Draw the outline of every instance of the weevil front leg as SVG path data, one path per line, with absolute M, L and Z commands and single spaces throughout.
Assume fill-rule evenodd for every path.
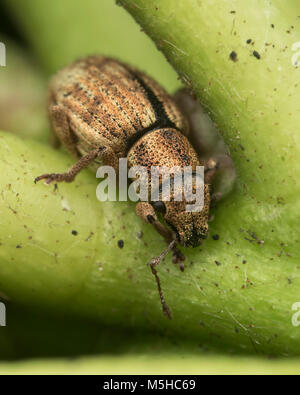
M 171 248 L 172 249 L 175 246 L 176 240 L 172 240 L 164 251 L 157 257 L 153 259 L 152 260 L 149 264 L 150 267 L 153 275 L 154 275 L 157 285 L 163 311 L 164 314 L 170 319 L 172 319 L 172 314 L 164 298 L 159 277 L 156 269 L 155 266 L 159 264 L 167 254 Z
M 154 209 L 150 203 L 144 202 L 139 202 L 136 207 L 137 215 L 147 223 L 152 224 L 155 228 L 164 238 L 167 242 L 168 245 L 164 251 L 157 257 L 152 259 L 149 264 L 151 271 L 155 278 L 162 307 L 163 312 L 170 320 L 172 317 L 171 311 L 169 308 L 164 298 L 160 280 L 156 267 L 164 258 L 171 249 L 174 256 L 177 252 L 176 245 L 176 239 L 170 230 L 167 229 L 159 222 Z
M 76 147 L 76 137 L 72 131 L 70 127 L 69 120 L 67 116 L 65 108 L 61 105 L 56 105 L 49 106 L 49 117 L 52 123 L 53 135 L 51 142 L 54 148 L 58 148 L 61 144 L 75 157 L 81 157 Z
M 211 206 L 213 206 L 221 199 L 225 196 L 232 190 L 236 177 L 236 172 L 233 163 L 232 159 L 227 155 L 223 154 L 218 154 L 204 162 L 204 166 L 205 172 L 204 176 L 205 180 L 205 183 L 211 185 Z
M 173 263 L 178 264 L 181 271 L 184 271 L 184 266 L 182 262 L 185 260 L 185 256 L 183 254 L 176 246 L 177 241 L 176 240 L 176 235 L 170 230 L 165 227 L 158 219 L 155 211 L 153 207 L 150 203 L 146 202 L 139 202 L 136 206 L 136 212 L 139 217 L 144 221 L 152 225 L 155 229 L 165 240 L 168 245 L 174 240 L 176 241 L 172 246 L 172 251 Z

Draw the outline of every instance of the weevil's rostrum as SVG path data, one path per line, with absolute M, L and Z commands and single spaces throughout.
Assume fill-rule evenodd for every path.
M 219 165 L 213 159 L 201 163 L 189 140 L 190 122 L 175 100 L 149 76 L 121 62 L 101 56 L 92 56 L 75 62 L 58 72 L 51 81 L 49 96 L 49 113 L 53 128 L 58 138 L 72 155 L 78 158 L 78 162 L 67 172 L 62 174 L 43 174 L 34 181 L 45 179 L 47 183 L 54 181 L 64 181 L 71 182 L 81 169 L 87 166 L 97 169 L 100 165 L 111 165 L 117 170 L 120 158 L 127 158 L 129 167 L 137 165 L 146 167 L 150 173 L 151 166 L 166 166 L 170 168 L 178 166 L 182 169 L 186 166 L 191 166 L 195 170 L 197 166 L 205 165 L 204 208 L 199 212 L 185 212 L 185 201 L 177 202 L 172 195 L 169 202 L 138 202 L 136 209 L 137 213 L 142 219 L 151 224 L 165 238 L 169 245 L 166 251 L 172 248 L 174 257 L 182 266 L 183 254 L 176 248 L 176 244 L 197 247 L 207 235 L 209 210 L 211 200 L 209 184 Z M 164 301 L 155 267 L 159 260 L 154 260 L 151 264 L 152 271 L 156 278 L 164 311 L 170 317 L 170 313 Z M 163 216 L 166 226 L 159 220 L 158 213 Z

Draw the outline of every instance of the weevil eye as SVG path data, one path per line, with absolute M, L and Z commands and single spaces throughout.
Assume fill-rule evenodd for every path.
M 161 201 L 157 201 L 153 203 L 153 208 L 157 211 L 163 214 L 167 213 L 166 212 L 166 208 L 165 204 Z

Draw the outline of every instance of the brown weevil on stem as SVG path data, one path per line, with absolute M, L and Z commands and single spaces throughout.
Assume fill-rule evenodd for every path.
M 51 81 L 48 102 L 50 119 L 57 138 L 78 161 L 65 173 L 58 174 L 52 173 L 40 175 L 34 182 L 45 179 L 46 183 L 66 181 L 71 182 L 82 169 L 89 166 L 95 170 L 101 165 L 111 165 L 117 172 L 120 158 L 127 158 L 129 168 L 137 165 L 146 167 L 148 172 L 152 166 L 180 167 L 190 166 L 193 170 L 198 166 L 204 166 L 204 202 L 202 210 L 198 212 L 189 212 L 185 211 L 186 201 L 176 201 L 173 197 L 168 201 L 141 201 L 137 203 L 136 210 L 138 216 L 151 225 L 162 235 L 168 244 L 167 249 L 149 263 L 152 272 L 156 280 L 163 310 L 166 316 L 171 318 L 171 313 L 164 299 L 156 267 L 171 249 L 173 253 L 173 260 L 183 270 L 184 255 L 176 246 L 197 247 L 207 235 L 210 204 L 216 202 L 234 182 L 234 167 L 225 147 L 216 136 L 215 128 L 197 101 L 184 91 L 179 91 L 173 98 L 150 77 L 132 67 L 113 59 L 100 56 L 91 56 L 72 63 L 57 73 Z M 227 180 L 212 192 L 211 185 L 216 175 L 220 175 Z M 192 147 L 191 140 L 198 152 Z M 160 215 L 164 221 L 158 220 Z

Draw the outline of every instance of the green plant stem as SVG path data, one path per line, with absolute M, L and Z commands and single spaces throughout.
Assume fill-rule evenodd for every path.
M 59 184 L 58 188 L 33 183 L 34 177 L 47 171 L 60 171 L 69 167 L 73 161 L 69 156 L 33 142 L 24 142 L 6 133 L 1 133 L 0 138 L 1 177 L 0 290 L 11 302 L 91 318 L 108 325 L 156 330 L 181 341 L 185 339 L 202 344 L 212 344 L 228 351 L 253 352 L 275 354 L 297 354 L 299 350 L 298 329 L 291 324 L 292 311 L 291 306 L 298 298 L 299 279 L 297 273 L 297 259 L 286 255 L 287 248 L 283 247 L 285 252 L 277 256 L 278 247 L 269 239 L 265 239 L 265 246 L 244 239 L 250 235 L 238 229 L 227 230 L 232 218 L 225 215 L 232 209 L 232 201 L 225 203 L 218 211 L 212 226 L 212 235 L 216 232 L 222 237 L 217 242 L 210 237 L 201 248 L 184 250 L 187 256 L 186 269 L 183 274 L 170 263 L 170 257 L 159 268 L 165 296 L 173 311 L 174 318 L 171 322 L 163 316 L 154 280 L 146 263 L 163 249 L 164 242 L 149 226 L 143 225 L 136 215 L 133 203 L 98 203 L 95 194 L 97 182 L 91 172 L 85 171 L 71 184 Z M 117 242 L 122 239 L 125 247 L 120 249 Z M 142 230 L 144 237 L 138 238 Z M 217 267 L 215 260 L 222 264 Z
M 247 4 L 243 1 L 216 1 L 206 2 L 187 0 L 176 1 L 124 0 L 124 4 L 156 42 L 182 77 L 199 96 L 220 128 L 230 148 L 238 173 L 237 186 L 231 195 L 213 211 L 214 219 L 210 224 L 211 234 L 219 234 L 217 242 L 210 237 L 199 249 L 186 249 L 186 271 L 182 273 L 167 260 L 159 269 L 166 300 L 173 310 L 174 320 L 168 322 L 162 314 L 155 284 L 146 263 L 165 246 L 160 237 L 136 217 L 133 203 L 98 203 L 95 197 L 96 179 L 86 171 L 74 184 L 60 185 L 58 191 L 44 185 L 33 185 L 34 176 L 49 171 L 62 171 L 73 162 L 70 158 L 33 143 L 25 143 L 5 134 L 1 135 L 0 144 L 2 205 L 1 209 L 0 288 L 11 300 L 91 317 L 103 323 L 158 330 L 178 339 L 188 339 L 201 344 L 217 344 L 221 349 L 276 355 L 295 355 L 300 353 L 299 328 L 292 326 L 292 304 L 299 301 L 299 157 L 299 136 L 297 127 L 299 123 L 298 69 L 292 65 L 292 44 L 297 41 L 299 30 L 296 1 L 290 1 L 288 7 L 277 0 L 270 3 L 259 0 Z M 229 54 L 236 51 L 238 62 L 231 61 Z M 124 240 L 124 249 L 118 249 L 118 239 Z M 136 236 L 141 229 L 145 235 L 141 240 Z M 254 49 L 260 53 L 260 60 L 253 56 Z M 254 45 L 245 43 L 251 37 Z M 79 232 L 74 237 L 72 230 Z

